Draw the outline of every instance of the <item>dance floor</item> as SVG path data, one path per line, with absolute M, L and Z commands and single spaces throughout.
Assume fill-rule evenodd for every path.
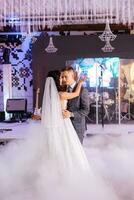
M 90 165 L 95 172 L 101 174 L 106 182 L 111 185 L 121 198 L 121 200 L 134 200 L 134 158 L 133 160 L 134 154 L 134 124 L 128 125 L 124 124 L 120 125 L 104 125 L 104 128 L 100 125 L 93 125 L 89 124 L 86 132 L 83 146 L 90 164 Z M 28 121 L 24 123 L 14 123 L 10 124 L 2 123 L 0 125 L 0 141 L 8 141 L 16 139 L 21 140 L 25 139 L 28 135 L 28 131 L 30 126 L 36 126 L 36 128 L 39 126 L 40 122 L 32 121 Z
M 87 127 L 86 135 L 87 133 L 87 135 L 94 134 L 100 134 L 98 135 L 102 134 L 100 135 L 107 134 L 113 134 L 117 135 L 121 134 L 134 133 L 134 119 L 130 125 L 130 123 L 126 124 L 104 124 L 104 126 L 103 128 L 101 124 L 97 125 L 93 124 L 92 126 L 92 124 L 88 124 Z
M 21 123 L 0 123 L 0 140 L 5 139 L 24 139 L 26 136 L 27 138 L 29 127 L 32 126 L 39 126 L 40 122 L 38 121 L 28 120 L 27 122 Z M 133 133 L 134 135 L 134 125 L 133 123 L 131 124 L 104 124 L 104 126 L 103 128 L 101 124 L 98 125 L 94 124 L 88 124 L 87 126 L 87 130 L 85 134 L 85 140 L 87 140 L 89 135 L 98 135 L 103 137 L 106 134 L 120 135 L 125 134 Z
M 0 140 L 4 140 L 19 139 L 23 139 L 27 137 L 28 132 L 28 128 L 32 122 L 27 122 L 23 123 L 0 123 Z

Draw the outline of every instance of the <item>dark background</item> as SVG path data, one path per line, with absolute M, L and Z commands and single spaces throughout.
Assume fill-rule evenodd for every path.
M 32 51 L 32 61 L 33 75 L 34 97 L 34 106 L 35 104 L 35 97 L 37 88 L 40 88 L 39 102 L 39 106 L 41 106 L 42 102 L 42 98 L 43 94 L 45 81 L 48 71 L 56 69 L 60 69 L 64 67 L 67 60 L 73 60 L 79 58 L 84 58 L 105 57 L 117 57 L 121 58 L 128 59 L 134 58 L 134 35 L 124 34 L 117 35 L 117 37 L 112 43 L 111 41 L 111 45 L 115 48 L 113 52 L 105 53 L 100 49 L 105 45 L 105 42 L 103 42 L 99 39 L 97 35 L 74 36 L 53 36 L 53 41 L 55 46 L 59 50 L 55 53 L 48 53 L 44 50 L 48 45 L 49 41 L 49 37 L 42 33 L 38 38 L 36 42 L 33 44 Z

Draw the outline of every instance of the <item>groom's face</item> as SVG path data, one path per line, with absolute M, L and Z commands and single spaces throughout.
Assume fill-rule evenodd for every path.
M 73 70 L 69 70 L 71 71 L 63 71 L 61 75 L 62 80 L 62 84 L 65 85 L 69 85 L 73 84 L 74 80 L 74 74 Z

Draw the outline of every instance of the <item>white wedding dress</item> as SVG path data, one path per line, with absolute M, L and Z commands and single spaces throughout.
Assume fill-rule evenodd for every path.
M 91 168 L 84 151 L 71 122 L 70 119 L 62 119 L 61 103 L 59 99 L 59 95 L 54 82 L 53 78 L 47 78 L 43 100 L 42 111 L 42 120 L 40 126 L 31 125 L 29 132 L 29 137 L 24 141 L 9 143 L 0 153 L 0 192 L 1 200 L 73 200 L 75 199 L 80 200 L 118 200 L 116 195 L 106 182 L 106 185 L 101 177 Z M 64 108 L 66 108 L 66 101 L 64 101 Z

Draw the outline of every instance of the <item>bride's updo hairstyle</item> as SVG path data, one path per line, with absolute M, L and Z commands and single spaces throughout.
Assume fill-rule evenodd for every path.
M 61 91 L 60 81 L 60 77 L 61 73 L 59 70 L 51 70 L 53 71 L 49 71 L 47 75 L 47 77 L 52 77 L 54 79 L 55 83 L 56 86 L 58 91 Z

